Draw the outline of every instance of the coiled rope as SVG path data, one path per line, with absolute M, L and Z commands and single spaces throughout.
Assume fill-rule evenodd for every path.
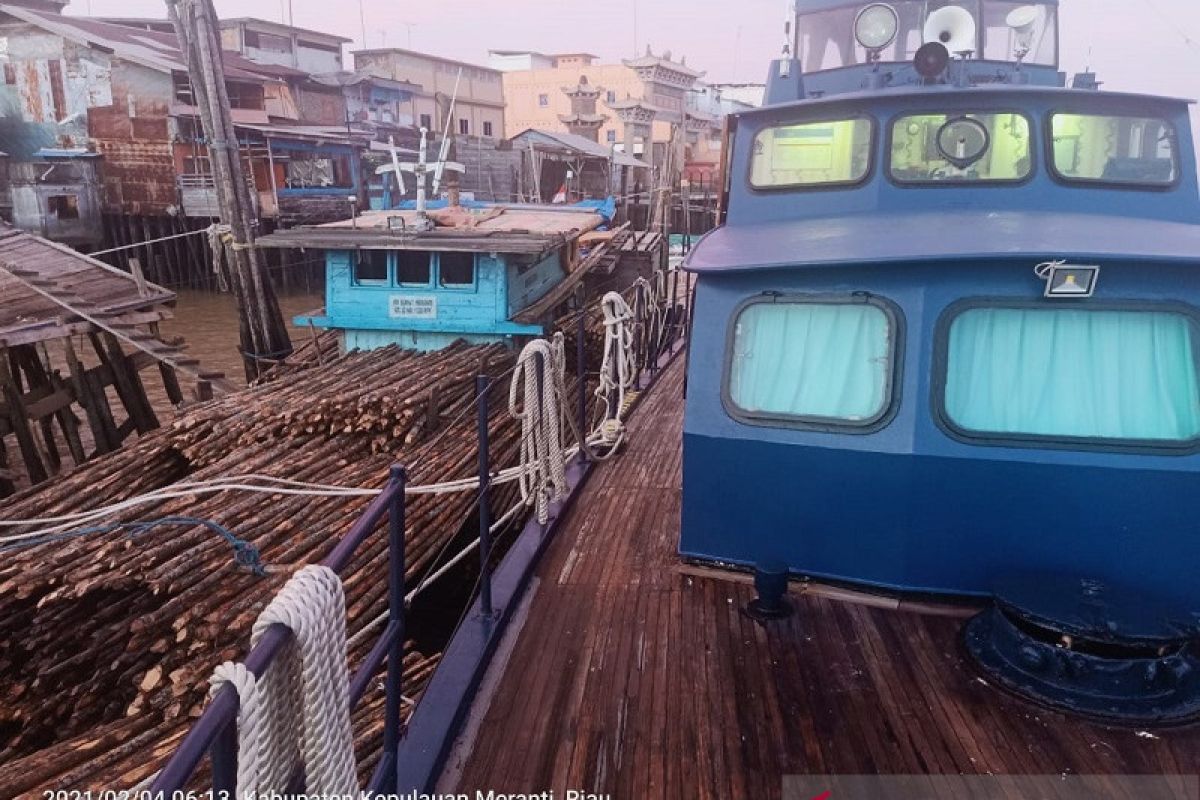
M 564 496 L 568 490 L 565 464 L 566 458 L 562 445 L 561 427 L 562 407 L 566 401 L 560 392 L 561 381 L 554 375 L 562 370 L 562 349 L 557 354 L 549 341 L 538 339 L 524 346 L 519 356 L 509 389 L 509 410 L 511 415 L 521 423 L 521 442 L 520 455 L 522 470 L 519 474 L 518 483 L 522 499 L 526 505 L 534 505 L 539 523 L 547 523 L 550 503 Z
M 312 565 L 299 570 L 270 602 L 254 624 L 250 642 L 255 646 L 272 624 L 283 624 L 293 632 L 293 642 L 256 682 L 244 665 L 227 662 L 217 667 L 210 680 L 213 693 L 229 682 L 239 694 L 237 796 L 246 797 L 253 793 L 284 793 L 300 757 L 304 766 L 306 791 L 314 796 L 356 796 L 358 792 L 350 714 L 344 594 L 340 577 L 328 567 Z

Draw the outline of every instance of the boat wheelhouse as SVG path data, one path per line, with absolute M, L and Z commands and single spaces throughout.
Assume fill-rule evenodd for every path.
M 988 595 L 1006 574 L 1082 576 L 1182 599 L 1192 609 L 1200 608 L 1192 485 L 1200 468 L 1200 221 L 1194 144 L 1185 100 L 1029 84 L 1030 64 L 1009 63 L 984 84 L 974 80 L 981 63 L 933 47 L 912 68 L 920 81 L 875 81 L 888 90 L 809 93 L 801 100 L 740 114 L 732 122 L 726 223 L 699 243 L 684 266 L 697 276 L 685 419 L 681 554 L 698 560 L 747 565 L 775 563 L 796 574 L 908 592 Z M 1028 43 L 1027 20 L 1040 20 L 1042 42 L 1054 37 L 1054 5 L 962 4 L 989 53 L 992 11 L 1007 9 L 1010 37 Z M 873 7 L 802 3 L 797 66 L 817 35 L 803 11 L 845 22 L 847 36 Z M 975 41 L 975 30 L 930 3 L 922 41 L 939 44 L 943 24 L 951 37 Z M 891 68 L 877 53 L 866 65 L 842 62 L 844 83 Z M 834 86 L 834 72 L 786 76 L 801 90 Z M 925 3 L 896 3 L 898 21 Z M 772 66 L 773 79 L 789 71 L 787 57 Z
M 580 259 L 580 238 L 604 225 L 605 217 L 591 209 L 541 206 L 495 206 L 472 209 L 457 207 L 428 212 L 437 224 L 421 226 L 422 212 L 402 210 L 366 212 L 350 220 L 278 232 L 257 240 L 267 246 L 324 250 L 326 265 L 326 304 L 322 311 L 296 317 L 295 324 L 339 330 L 344 350 L 368 350 L 393 344 L 424 351 L 439 349 L 460 338 L 476 345 L 543 335 L 546 316 L 570 296 L 570 290 L 592 265 Z

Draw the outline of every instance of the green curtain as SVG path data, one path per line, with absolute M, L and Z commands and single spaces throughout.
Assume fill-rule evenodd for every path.
M 1186 316 L 1169 312 L 980 308 L 961 313 L 952 323 L 949 340 L 945 405 L 949 417 L 960 427 L 972 431 L 1070 437 L 1185 441 L 1200 435 L 1200 404 L 1192 326 Z
M 733 403 L 743 411 L 771 416 L 817 417 L 854 421 L 874 418 L 885 408 L 890 350 L 889 318 L 883 310 L 869 304 L 756 303 L 745 308 L 737 319 L 729 391 Z

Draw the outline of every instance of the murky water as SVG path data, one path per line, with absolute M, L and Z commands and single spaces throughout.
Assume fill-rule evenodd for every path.
M 244 371 L 238 351 L 238 313 L 233 295 L 191 290 L 179 290 L 174 318 L 163 323 L 161 327 L 164 337 L 183 336 L 188 346 L 188 352 L 199 360 L 206 370 L 222 371 L 229 379 L 239 383 L 244 382 Z M 293 342 L 297 345 L 306 341 L 313 334 L 306 328 L 298 328 L 291 324 L 295 315 L 319 308 L 325 303 L 322 295 L 301 293 L 279 296 L 279 302 Z

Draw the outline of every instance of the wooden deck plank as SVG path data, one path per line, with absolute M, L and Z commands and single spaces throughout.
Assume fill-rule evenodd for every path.
M 675 553 L 680 519 L 682 363 L 676 363 L 631 420 L 628 450 L 599 468 L 538 569 L 537 589 L 524 623 L 458 779 L 457 790 L 554 791 L 561 797 L 568 788 L 642 798 L 780 797 L 782 776 L 789 773 L 1148 774 L 1190 772 L 1200 763 L 1200 730 L 1156 731 L 1153 738 L 1065 717 L 1003 694 L 974 675 L 958 645 L 961 619 L 865 605 L 792 589 L 793 617 L 761 625 L 740 614 L 754 590 L 744 581 L 683 569 Z

